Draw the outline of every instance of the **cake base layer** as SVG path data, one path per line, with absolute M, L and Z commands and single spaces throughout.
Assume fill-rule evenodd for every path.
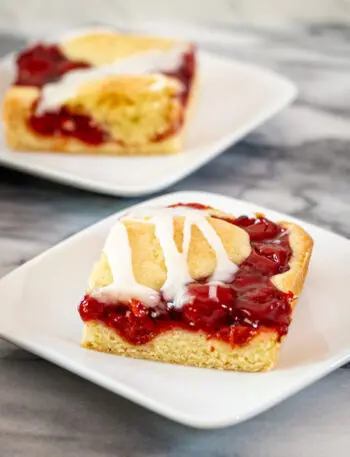
M 198 332 L 192 332 L 180 329 L 161 334 L 148 343 L 141 345 L 132 345 L 124 340 L 112 329 L 97 321 L 90 321 L 85 323 L 81 347 L 93 350 L 122 356 L 197 367 L 249 372 L 266 371 L 274 368 L 277 364 L 281 344 L 275 331 L 264 331 L 258 334 L 245 345 L 233 347 L 229 344 L 215 339 L 208 339 L 206 335 Z
M 38 98 L 39 93 L 37 88 L 21 87 L 14 87 L 9 89 L 5 97 L 3 109 L 4 125 L 4 131 L 7 143 L 12 149 L 24 151 L 45 151 L 75 153 L 82 153 L 114 155 L 162 155 L 176 153 L 181 149 L 187 120 L 188 112 L 182 126 L 175 131 L 156 141 L 150 141 L 138 138 L 135 144 L 132 140 L 133 133 L 140 135 L 140 125 L 128 126 L 128 143 L 122 136 L 121 141 L 111 138 L 99 144 L 91 144 L 69 135 L 40 135 L 30 127 L 29 120 L 33 109 L 33 105 Z M 86 110 L 86 112 L 93 120 L 97 119 L 103 126 L 111 111 L 102 111 L 100 104 L 98 110 Z M 125 116 L 121 112 L 120 118 L 115 120 L 116 125 L 125 123 Z M 149 130 L 148 117 L 144 116 L 144 122 Z M 153 121 L 154 112 L 149 121 Z M 110 128 L 105 133 L 110 134 Z M 135 109 L 139 106 L 135 102 Z M 98 117 L 100 110 L 102 114 Z M 154 128 L 156 131 L 157 123 Z

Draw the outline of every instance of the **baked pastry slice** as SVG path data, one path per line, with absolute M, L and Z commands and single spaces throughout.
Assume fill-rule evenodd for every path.
M 253 218 L 244 216 L 237 218 L 214 209 L 197 204 L 182 204 L 169 208 L 144 210 L 122 217 L 111 230 L 100 259 L 94 267 L 87 292 L 79 307 L 79 311 L 84 323 L 82 347 L 119 355 L 194 366 L 246 371 L 259 371 L 268 370 L 276 366 L 282 342 L 287 334 L 294 308 L 306 276 L 313 243 L 311 237 L 299 226 L 286 222 L 273 223 L 260 214 Z
M 98 30 L 68 38 L 56 44 L 39 43 L 25 50 L 18 55 L 16 63 L 16 77 L 13 84 L 6 93 L 3 108 L 3 115 L 6 141 L 11 148 L 19 150 L 37 150 L 71 152 L 87 152 L 99 154 L 166 154 L 178 152 L 181 147 L 195 88 L 196 70 L 195 48 L 191 44 L 167 39 L 119 34 L 109 30 Z

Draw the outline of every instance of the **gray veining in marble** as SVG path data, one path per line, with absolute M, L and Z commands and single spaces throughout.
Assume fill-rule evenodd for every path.
M 0 457 L 117 456 L 187 456 L 248 457 L 337 456 L 348 455 L 350 440 L 348 425 L 350 421 L 350 371 L 343 368 L 264 414 L 238 426 L 216 431 L 198 431 L 175 424 L 64 371 L 6 342 L 0 342 Z M 209 28 L 200 41 L 207 48 L 270 67 L 292 78 L 302 91 L 295 104 L 250 135 L 245 140 L 169 190 L 197 189 L 224 193 L 283 211 L 350 237 L 350 27 L 325 24 L 278 32 L 265 30 L 222 27 L 216 32 Z M 94 222 L 137 200 L 118 199 L 76 190 L 0 168 L 0 276 L 4 274 L 61 240 Z M 21 41 L 14 37 L 0 36 L 0 50 L 2 54 L 21 45 Z
M 186 21 L 196 24 L 206 22 L 214 24 L 225 24 L 235 28 L 238 24 L 253 25 L 284 26 L 304 21 L 318 23 L 325 20 L 335 22 L 350 23 L 350 0 L 294 0 L 290 1 L 272 0 L 205 0 L 179 0 L 175 2 L 170 0 L 149 0 L 145 1 L 135 0 L 102 0 L 97 5 L 96 0 L 75 0 L 71 2 L 56 2 L 44 0 L 1 0 L 0 29 L 8 32 L 17 29 L 30 34 L 51 33 L 62 27 L 73 28 L 78 22 L 90 22 L 92 18 L 101 22 L 112 22 L 118 24 L 132 23 L 137 25 L 147 22 L 151 24 L 161 22 L 166 27 L 177 21 Z

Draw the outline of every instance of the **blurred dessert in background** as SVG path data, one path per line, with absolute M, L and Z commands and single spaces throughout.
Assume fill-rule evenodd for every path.
M 192 44 L 170 39 L 121 34 L 110 30 L 98 30 L 74 35 L 55 43 L 37 43 L 17 55 L 15 80 L 5 95 L 3 108 L 6 141 L 11 148 L 18 150 L 39 150 L 75 153 L 80 152 L 117 155 L 168 154 L 180 151 L 196 84 L 196 50 Z

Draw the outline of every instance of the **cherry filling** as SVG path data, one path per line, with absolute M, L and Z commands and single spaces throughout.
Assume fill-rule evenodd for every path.
M 66 58 L 57 45 L 49 45 L 40 43 L 19 54 L 16 61 L 17 67 L 17 76 L 13 85 L 24 86 L 33 86 L 41 88 L 46 84 L 59 80 L 64 74 L 76 69 L 92 67 L 87 62 L 79 61 L 72 61 Z M 109 140 L 108 135 L 88 116 L 71 112 L 68 108 L 64 107 L 54 112 L 47 112 L 41 115 L 34 115 L 36 102 L 33 106 L 33 112 L 28 121 L 29 126 L 37 133 L 44 136 L 74 137 L 88 144 L 99 145 Z M 177 70 L 166 74 L 179 80 L 183 85 L 184 89 L 180 96 L 180 100 L 184 107 L 187 103 L 191 86 L 195 72 L 195 50 L 192 48 L 183 54 L 183 61 Z M 162 134 L 155 137 L 154 142 L 161 141 L 181 127 L 183 119 Z
M 36 132 L 44 136 L 53 136 L 65 138 L 73 137 L 91 145 L 98 145 L 108 140 L 108 134 L 95 123 L 91 117 L 81 114 L 73 114 L 66 107 L 62 107 L 58 112 L 47 112 L 42 115 L 31 115 L 28 120 L 29 126 Z
M 35 86 L 41 88 L 44 84 L 56 81 L 62 77 L 67 72 L 81 68 L 88 68 L 91 66 L 87 62 L 79 61 L 72 61 L 66 58 L 57 45 L 49 45 L 40 43 L 26 50 L 19 54 L 16 61 L 17 67 L 17 76 L 14 85 Z
M 165 72 L 164 74 L 171 77 L 175 78 L 182 83 L 184 89 L 181 94 L 181 101 L 183 105 L 187 104 L 189 97 L 190 90 L 193 79 L 195 75 L 196 63 L 195 55 L 195 51 L 192 46 L 188 51 L 183 53 L 183 59 L 181 64 L 177 70 L 170 72 Z
M 276 331 L 280 338 L 287 333 L 291 318 L 293 293 L 283 293 L 270 282 L 273 276 L 287 271 L 292 253 L 287 232 L 284 228 L 263 217 L 251 218 L 243 216 L 236 219 L 224 219 L 242 228 L 249 234 L 252 250 L 250 255 L 240 266 L 232 282 L 214 287 L 214 294 L 208 283 L 195 282 L 188 285 L 187 294 L 190 300 L 180 310 L 175 309 L 163 299 L 159 307 L 152 309 L 135 300 L 131 300 L 129 305 L 118 303 L 106 305 L 89 296 L 85 296 L 79 307 L 80 316 L 85 321 L 97 320 L 112 328 L 129 343 L 136 345 L 145 344 L 161 333 L 174 329 L 184 329 L 195 332 L 202 331 L 209 337 L 227 342 L 234 346 L 246 344 L 260 329 L 268 329 Z M 197 204 L 189 204 L 192 208 L 203 209 Z

